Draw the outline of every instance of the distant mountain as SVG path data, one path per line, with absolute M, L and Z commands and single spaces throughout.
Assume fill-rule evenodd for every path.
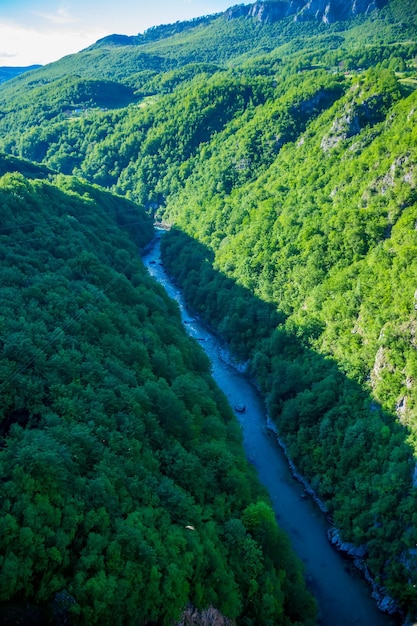
M 150 42 L 154 42 L 195 28 L 202 25 L 206 25 L 222 14 L 220 13 L 206 16 L 198 17 L 191 20 L 183 21 L 178 21 L 173 24 L 165 24 L 152 27 L 146 30 L 143 34 L 139 34 L 135 36 L 129 36 L 121 34 L 112 34 L 102 38 L 87 48 L 89 50 L 106 46 L 119 46 L 142 45 Z
M 225 12 L 201 17 L 186 21 L 179 21 L 173 24 L 166 24 L 150 28 L 143 33 L 135 36 L 129 36 L 121 34 L 113 34 L 105 37 L 90 46 L 88 50 L 109 46 L 136 46 L 165 39 L 174 35 L 186 32 L 201 26 L 206 26 L 221 16 L 229 20 L 242 17 L 251 18 L 264 23 L 272 23 L 290 16 L 295 21 L 316 20 L 327 24 L 342 20 L 346 20 L 361 14 L 368 14 L 375 9 L 380 8 L 386 4 L 387 0 L 262 0 L 251 4 L 240 4 L 232 7 Z
M 14 67 L 4 66 L 0 67 L 0 84 L 17 76 L 25 72 L 37 69 L 43 66 L 40 65 L 30 65 L 32 66 Z

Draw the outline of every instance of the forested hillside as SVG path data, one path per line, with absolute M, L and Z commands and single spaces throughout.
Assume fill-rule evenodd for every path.
M 267 499 L 244 456 L 239 428 L 232 412 L 210 375 L 207 358 L 199 346 L 185 335 L 177 307 L 149 277 L 136 253 L 152 237 L 152 222 L 136 204 L 62 175 L 53 176 L 33 167 L 28 177 L 19 172 L 4 173 L 0 179 L 2 216 L 0 236 L 1 269 L 1 435 L 0 462 L 2 481 L 1 528 L 0 622 L 21 624 L 21 619 L 58 623 L 91 624 L 174 623 L 189 604 L 203 609 L 212 606 L 230 618 L 245 624 L 314 624 L 315 604 L 304 585 L 302 572 L 277 524 Z M 2 159 L 2 170 L 27 170 L 28 164 Z
M 299 471 L 304 474 L 324 503 L 344 539 L 364 548 L 368 574 L 395 599 L 404 613 L 417 613 L 417 359 L 416 355 L 417 223 L 417 136 L 417 26 L 415 2 L 394 0 L 350 18 L 329 23 L 313 19 L 271 18 L 279 2 L 256 3 L 251 14 L 240 9 L 188 23 L 154 29 L 136 38 L 108 37 L 84 51 L 4 84 L 0 93 L 0 148 L 10 155 L 43 164 L 64 175 L 77 176 L 122 196 L 141 205 L 144 213 L 174 224 L 164 240 L 164 260 L 194 308 L 226 339 L 265 395 L 269 412 Z M 182 399 L 169 382 L 171 401 Z M 160 373 L 168 366 L 164 359 L 155 366 Z M 168 341 L 167 333 L 157 341 L 160 347 Z M 126 248 L 125 239 L 115 247 Z

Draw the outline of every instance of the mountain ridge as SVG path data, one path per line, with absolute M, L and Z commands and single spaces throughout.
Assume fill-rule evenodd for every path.
M 376 9 L 380 9 L 386 4 L 387 0 L 261 0 L 251 4 L 241 4 L 233 6 L 223 12 L 204 16 L 185 21 L 179 21 L 175 23 L 151 27 L 142 34 L 129 36 L 121 34 L 112 34 L 102 38 L 87 48 L 87 50 L 109 45 L 120 46 L 138 46 L 191 30 L 199 26 L 208 24 L 220 17 L 225 17 L 228 21 L 242 17 L 252 19 L 261 23 L 271 23 L 290 17 L 295 21 L 315 20 L 327 24 L 347 20 L 362 14 L 366 15 Z
M 382 8 L 386 2 L 383 0 L 291 0 L 287 1 L 281 0 L 276 1 L 264 0 L 248 5 L 238 5 L 229 9 L 226 13 L 228 19 L 233 19 L 237 17 L 242 17 L 253 18 L 261 22 L 273 22 L 288 17 L 293 17 L 294 21 L 305 20 L 317 20 L 327 24 L 333 23 L 337 21 L 346 20 L 361 14 L 367 14 L 378 8 Z

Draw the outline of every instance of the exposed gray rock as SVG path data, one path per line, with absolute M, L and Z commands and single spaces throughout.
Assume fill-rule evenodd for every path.
M 327 0 L 310 0 L 309 2 L 305 3 L 304 7 L 296 14 L 295 19 L 298 20 L 314 19 L 328 23 L 335 21 L 333 18 L 332 3 Z
M 244 5 L 237 5 L 228 9 L 225 13 L 225 15 L 228 20 L 235 19 L 242 17 L 247 17 L 248 15 L 248 6 Z
M 289 5 L 285 2 L 258 2 L 251 6 L 249 11 L 248 16 L 256 19 L 262 22 L 275 22 L 291 14 Z
M 371 386 L 374 391 L 382 379 L 383 372 L 386 370 L 391 373 L 395 370 L 389 360 L 389 355 L 387 349 L 381 345 L 376 353 L 373 367 L 370 373 L 370 378 Z
M 340 532 L 336 527 L 332 527 L 327 531 L 328 539 L 337 550 L 352 558 L 354 566 L 363 573 L 365 579 L 370 585 L 372 589 L 372 596 L 376 601 L 378 608 L 383 612 L 392 615 L 399 613 L 399 607 L 395 600 L 389 596 L 385 587 L 378 585 L 370 572 L 365 560 L 368 550 L 366 545 L 356 545 L 350 542 L 343 541 L 341 537 Z M 306 492 L 310 494 L 323 512 L 327 512 L 327 508 L 323 502 L 318 498 L 314 491 L 297 471 L 294 464 L 291 460 L 287 453 L 286 446 L 279 437 L 277 427 L 268 415 L 267 420 L 267 428 L 275 433 L 278 442 L 286 455 L 293 476 L 305 486 Z
M 367 14 L 378 7 L 376 1 L 362 0 L 354 0 L 352 7 L 352 14 L 355 15 L 363 13 Z
M 393 598 L 389 596 L 385 587 L 378 585 L 370 572 L 365 560 L 367 549 L 366 545 L 357 546 L 349 542 L 343 541 L 337 528 L 331 528 L 327 532 L 329 540 L 339 551 L 344 553 L 348 556 L 353 557 L 353 562 L 356 568 L 362 572 L 365 578 L 372 588 L 372 596 L 375 600 L 380 611 L 390 615 L 393 615 L 399 612 L 399 606 Z
M 289 16 L 294 16 L 294 21 L 317 20 L 327 24 L 337 21 L 344 20 L 354 17 L 360 14 L 367 14 L 383 5 L 385 0 L 289 0 L 287 1 L 279 0 L 277 1 L 259 1 L 250 5 L 238 5 L 229 9 L 226 13 L 227 20 L 242 17 L 253 18 L 263 22 L 274 22 Z
M 309 0 L 297 15 L 297 19 L 309 19 L 313 18 L 321 21 L 327 24 L 351 18 L 359 14 L 367 14 L 378 7 L 379 3 L 375 0 Z
M 332 126 L 328 135 L 325 135 L 322 140 L 321 145 L 322 150 L 326 152 L 335 147 L 342 141 L 348 138 L 355 136 L 360 133 L 361 128 L 360 126 L 358 113 L 355 111 L 354 107 L 349 107 L 339 116 L 334 119 Z
M 371 128 L 381 121 L 382 117 L 383 96 L 380 94 L 373 95 L 363 100 L 363 93 L 353 94 L 359 89 L 357 84 L 351 90 L 353 96 L 352 100 L 345 105 L 344 108 L 335 118 L 329 133 L 323 137 L 321 144 L 322 148 L 325 152 L 336 146 L 343 140 L 359 135 L 365 127 Z M 359 146 L 355 143 L 353 148 L 356 152 Z
M 351 557 L 358 558 L 364 558 L 366 555 L 368 550 L 366 545 L 362 545 L 358 546 L 350 542 L 343 541 L 341 537 L 338 529 L 333 527 L 328 530 L 327 535 L 330 542 L 337 550 L 342 552 Z
M 211 606 L 203 610 L 199 610 L 192 606 L 188 606 L 182 614 L 180 622 L 177 622 L 176 626 L 232 626 L 233 622 L 221 614 L 219 610 Z
M 376 601 L 378 607 L 380 611 L 385 613 L 391 615 L 398 613 L 399 609 L 398 605 L 394 599 L 385 593 L 385 589 L 378 591 L 373 591 L 371 595 Z

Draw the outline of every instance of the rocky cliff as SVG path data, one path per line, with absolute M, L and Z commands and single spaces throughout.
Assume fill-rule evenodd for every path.
M 382 6 L 385 0 L 291 0 L 285 1 L 279 0 L 277 1 L 260 1 L 250 5 L 238 5 L 230 9 L 226 12 L 228 19 L 245 16 L 245 17 L 257 19 L 262 22 L 273 22 L 292 15 L 295 21 L 316 19 L 325 23 L 330 23 L 341 20 L 345 20 L 360 14 L 366 14 Z

